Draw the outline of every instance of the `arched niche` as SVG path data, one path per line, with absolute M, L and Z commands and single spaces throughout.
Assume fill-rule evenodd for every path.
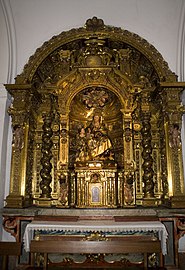
M 184 108 L 181 104 L 181 93 L 185 85 L 184 83 L 178 83 L 176 75 L 170 71 L 168 65 L 157 50 L 145 40 L 135 34 L 123 29 L 105 25 L 102 19 L 94 17 L 86 21 L 85 27 L 64 32 L 44 43 L 30 58 L 23 71 L 16 79 L 16 84 L 5 86 L 14 99 L 12 105 L 9 109 L 9 113 L 12 117 L 13 134 L 12 149 L 12 162 L 10 192 L 6 199 L 7 207 L 22 207 L 30 205 L 64 207 L 124 207 L 169 205 L 173 207 L 181 207 L 185 204 L 182 162 L 182 150 L 180 138 L 181 121 Z M 93 113 L 98 110 L 101 114 L 101 120 L 107 130 L 108 138 L 110 135 L 109 156 L 95 156 L 84 165 L 76 164 L 76 156 L 80 149 L 75 145 L 80 128 L 87 128 L 92 121 Z M 100 190 L 101 203 L 91 205 L 87 198 L 92 198 L 92 193 L 85 197 L 87 190 Z M 96 182 L 92 181 L 95 170 L 99 176 Z M 107 193 L 111 200 L 104 195 L 103 188 Z M 99 96 L 104 95 L 103 105 Z M 87 102 L 87 95 L 91 96 Z
M 89 134 L 89 138 L 86 138 L 87 134 L 92 122 L 95 115 L 100 118 L 100 124 L 102 124 L 104 128 L 104 139 L 106 144 L 106 138 L 105 136 L 109 137 L 115 156 L 116 163 L 118 164 L 120 168 L 123 167 L 124 162 L 123 157 L 123 119 L 121 110 L 122 108 L 121 104 L 117 96 L 112 92 L 106 88 L 97 86 L 91 86 L 86 88 L 77 94 L 73 99 L 70 105 L 69 122 L 70 123 L 69 130 L 73 135 L 69 136 L 71 141 L 69 144 L 71 146 L 69 150 L 69 163 L 73 166 L 75 159 L 86 161 L 89 161 L 92 157 L 88 156 L 92 153 L 88 153 L 88 151 L 90 146 L 93 150 L 93 146 L 95 150 L 95 145 L 89 145 L 89 148 L 85 141 L 87 139 L 89 144 L 94 142 L 93 141 L 90 135 L 95 136 L 93 134 Z M 83 152 L 80 147 L 82 143 L 85 143 Z M 106 157 L 102 156 L 97 158 L 102 160 Z M 118 145 L 118 141 L 120 141 L 121 145 Z M 104 149 L 101 149 L 100 152 L 104 151 Z M 96 136 L 99 136 L 98 132 Z

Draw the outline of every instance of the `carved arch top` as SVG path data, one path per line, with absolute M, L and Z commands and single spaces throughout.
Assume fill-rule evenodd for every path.
M 31 56 L 27 64 L 25 65 L 22 73 L 16 77 L 16 84 L 34 83 L 39 86 L 50 79 L 50 82 L 55 83 L 68 73 L 77 64 L 83 66 L 83 56 L 86 60 L 86 65 L 90 67 L 93 62 L 98 66 L 104 65 L 109 66 L 111 65 L 120 69 L 122 68 L 122 73 L 128 75 L 129 79 L 134 83 L 138 82 L 139 77 L 148 74 L 148 79 L 151 80 L 160 82 L 164 81 L 169 82 L 176 82 L 176 75 L 170 70 L 167 63 L 153 45 L 149 44 L 146 40 L 135 34 L 126 30 L 116 27 L 104 25 L 103 20 L 96 17 L 91 18 L 86 21 L 85 27 L 70 30 L 53 37 L 36 50 L 35 54 Z M 89 51 L 93 51 L 95 57 L 87 58 Z M 133 77 L 129 72 L 136 75 Z
M 90 88 L 103 87 L 115 94 L 120 101 L 122 106 L 122 109 L 126 109 L 127 105 L 127 100 L 133 96 L 130 93 L 130 89 L 134 87 L 127 79 L 114 69 L 105 69 L 93 69 L 89 71 L 89 69 L 82 69 L 76 70 L 72 72 L 57 83 L 57 85 L 53 87 L 48 85 L 48 89 L 55 95 L 59 96 L 63 105 L 60 109 L 60 112 L 63 114 L 69 113 L 70 109 L 71 103 L 76 95 L 85 89 Z

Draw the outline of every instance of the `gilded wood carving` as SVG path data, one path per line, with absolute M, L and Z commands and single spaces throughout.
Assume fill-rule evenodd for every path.
M 16 79 L 16 84 L 5 86 L 14 99 L 9 111 L 12 118 L 13 137 L 10 193 L 6 199 L 6 207 L 22 207 L 34 205 L 65 208 L 74 207 L 84 208 L 89 207 L 102 207 L 113 208 L 120 207 L 151 206 L 167 205 L 173 207 L 185 207 L 185 197 L 182 162 L 182 146 L 180 137 L 181 127 L 181 119 L 185 109 L 181 104 L 181 93 L 185 87 L 185 83 L 179 83 L 174 73 L 170 71 L 167 64 L 157 50 L 145 40 L 134 34 L 122 29 L 104 25 L 103 20 L 94 17 L 86 22 L 85 27 L 64 32 L 45 43 L 38 49 L 25 66 L 23 71 Z

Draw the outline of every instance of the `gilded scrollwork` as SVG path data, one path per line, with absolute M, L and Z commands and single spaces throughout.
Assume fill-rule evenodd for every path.
M 66 43 L 66 40 L 73 40 L 76 35 L 79 38 L 83 36 L 90 37 L 93 30 L 94 36 L 98 37 L 98 33 L 95 31 L 103 31 L 105 37 L 110 37 L 110 35 L 116 44 L 117 39 L 124 41 L 129 40 L 129 43 L 135 48 L 143 53 L 145 52 L 146 58 L 149 58 L 152 64 L 156 69 L 158 74 L 161 79 L 165 77 L 169 82 L 176 80 L 175 76 L 169 69 L 168 64 L 164 60 L 158 51 L 150 44 L 148 42 L 137 35 L 126 30 L 119 28 L 105 25 L 102 19 L 99 19 L 95 17 L 87 20 L 85 28 L 73 29 L 67 32 L 63 32 L 57 36 L 55 36 L 48 41 L 43 44 L 39 49 L 37 49 L 34 55 L 30 57 L 28 64 L 26 64 L 24 68 L 23 73 L 16 77 L 16 83 L 24 83 L 28 81 L 31 82 L 36 71 L 38 67 L 48 55 L 62 45 Z
M 92 87 L 92 88 L 86 90 L 82 92 L 81 97 L 83 103 L 84 103 L 86 107 L 90 109 L 91 108 L 100 108 L 105 106 L 105 104 L 110 98 L 109 94 L 105 90 L 105 89 L 98 88 L 98 92 L 96 87 Z
M 8 207 L 14 206 L 15 201 L 17 207 L 25 207 L 27 201 L 32 205 L 65 207 L 132 207 L 136 205 L 155 206 L 169 201 L 172 206 L 179 206 L 182 201 L 185 206 L 182 161 L 182 145 L 180 137 L 181 127 L 181 120 L 184 109 L 181 104 L 180 97 L 182 91 L 185 87 L 184 83 L 178 83 L 176 75 L 170 71 L 168 65 L 153 46 L 137 35 L 120 28 L 105 25 L 102 19 L 95 17 L 87 20 L 85 27 L 64 32 L 44 43 L 29 60 L 22 73 L 16 79 L 15 85 L 6 85 L 7 89 L 13 98 L 9 113 L 12 118 L 13 135 L 12 148 L 12 167 L 10 193 L 6 200 Z M 93 191 L 98 191 L 97 202 L 93 196 Z M 95 182 L 91 176 L 99 175 Z M 136 166 L 132 168 L 129 164 L 133 162 Z M 64 182 L 63 175 L 66 177 Z
M 94 233 L 90 233 L 90 235 L 86 235 L 85 238 L 82 239 L 82 241 L 109 241 L 109 240 L 106 236 L 106 235 L 99 232 L 92 232 Z
M 56 82 L 63 78 L 70 72 L 75 68 L 94 68 L 96 69 L 86 72 L 86 80 L 95 79 L 101 76 L 102 72 L 101 70 L 97 70 L 97 68 L 116 68 L 118 70 L 129 79 L 132 79 L 132 82 L 135 83 L 143 77 L 146 81 L 146 77 L 152 85 L 158 80 L 157 74 L 153 71 L 153 67 L 141 53 L 123 42 L 116 43 L 111 40 L 96 38 L 87 38 L 86 40 L 78 41 L 74 45 L 74 42 L 69 44 L 67 49 L 63 49 L 63 46 L 60 47 L 54 52 L 45 59 L 39 67 L 39 71 L 35 74 L 33 80 L 35 84 L 39 86 L 44 83 L 51 83 Z M 115 80 L 120 83 L 121 78 L 115 74 Z M 148 74 L 152 74 L 152 78 L 147 78 L 148 75 Z

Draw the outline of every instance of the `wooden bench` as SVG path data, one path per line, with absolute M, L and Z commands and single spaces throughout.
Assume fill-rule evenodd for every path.
M 144 253 L 144 269 L 148 269 L 148 254 L 153 253 L 160 253 L 160 266 L 163 266 L 163 263 L 161 249 L 161 244 L 159 240 L 151 241 L 137 241 L 139 242 L 126 240 L 120 241 L 74 241 L 70 240 L 66 241 L 55 241 L 51 240 L 45 241 L 40 241 L 32 240 L 30 245 L 31 259 L 31 265 L 34 266 L 34 253 L 44 253 L 44 261 L 43 266 L 44 270 L 46 270 L 48 265 L 48 254 L 60 253 L 61 254 L 113 254 L 136 253 Z
M 2 267 L 1 269 L 4 270 L 8 270 L 8 257 L 11 256 L 20 256 L 21 254 L 21 243 L 19 242 L 0 242 L 0 255 L 3 256 Z

